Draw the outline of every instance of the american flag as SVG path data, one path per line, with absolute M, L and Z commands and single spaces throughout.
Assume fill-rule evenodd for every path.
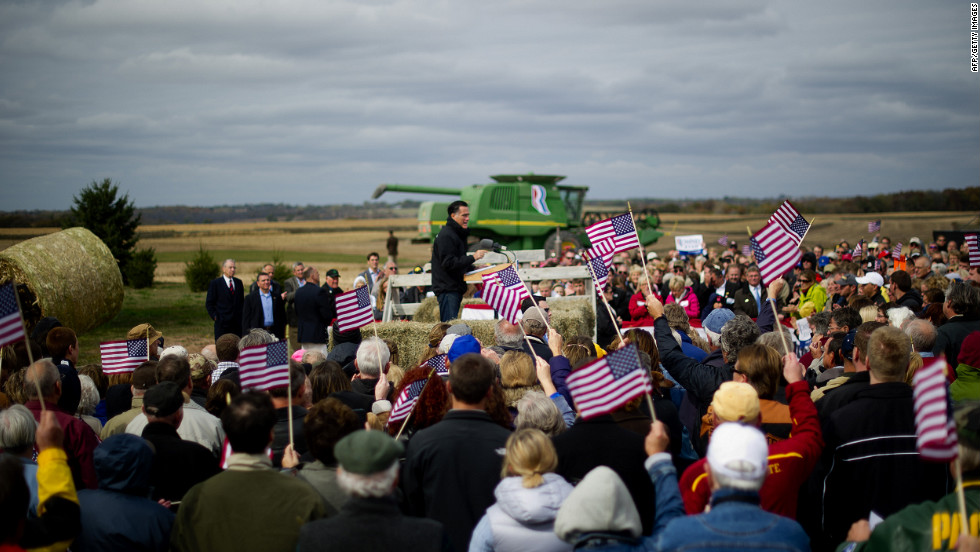
M 873 233 L 880 232 L 881 228 L 881 219 L 873 221 L 868 222 L 868 233 Z
M 768 285 L 772 281 L 777 279 L 791 269 L 799 262 L 801 255 L 796 239 L 798 235 L 777 223 L 770 222 L 750 238 L 750 245 L 761 273 L 764 285 Z
M 895 259 L 900 259 L 902 255 L 902 251 L 903 245 L 900 241 L 892 250 L 892 258 Z
M 393 406 L 387 422 L 390 425 L 403 420 L 410 414 L 414 407 L 429 378 L 428 377 L 413 382 L 400 393 Z
M 484 274 L 482 278 L 484 283 L 483 297 L 484 301 L 498 311 L 501 316 L 516 325 L 520 319 L 518 315 L 522 312 L 520 308 L 522 300 L 531 297 L 524 283 L 512 265 L 496 273 Z
M 857 260 L 861 257 L 862 253 L 862 244 L 865 242 L 862 238 L 856 245 L 852 252 L 852 259 Z
M 923 459 L 940 462 L 947 462 L 956 458 L 958 454 L 956 426 L 952 410 L 952 405 L 946 381 L 945 370 L 947 365 L 945 361 L 938 358 L 918 369 L 913 378 L 915 419 L 918 450 Z
M 968 246 L 968 250 L 969 254 L 968 258 L 970 267 L 980 267 L 980 239 L 978 239 L 978 234 L 967 234 L 963 237 Z
M 723 246 L 727 246 L 728 244 L 728 237 L 726 233 L 725 235 L 723 235 L 718 239 L 718 243 Z
M 611 353 L 579 368 L 566 378 L 566 383 L 581 417 L 587 419 L 611 412 L 635 398 L 653 392 L 649 374 L 640 361 L 636 347 L 631 344 L 626 347 Z
M 0 285 L 0 347 L 19 341 L 25 338 L 25 334 L 21 315 L 15 294 L 16 292 L 12 283 Z
M 286 341 L 279 341 L 270 344 L 251 346 L 242 350 L 239 357 L 241 385 L 243 389 L 249 389 L 266 390 L 277 387 L 289 386 L 289 358 Z
M 422 364 L 425 366 L 435 369 L 437 374 L 441 376 L 448 376 L 449 373 L 446 365 L 446 361 L 448 358 L 448 354 L 442 353 L 444 354 L 439 354 L 429 359 Z
M 338 296 L 336 301 L 338 330 L 342 332 L 347 330 L 356 329 L 373 322 L 374 318 L 371 304 L 369 291 L 366 286 L 363 286 L 342 294 Z
M 792 205 L 789 201 L 785 201 L 775 212 L 769 219 L 769 223 L 776 222 L 788 231 L 788 237 L 792 238 L 798 246 L 801 243 L 809 227 L 809 224 Z
M 586 233 L 591 244 L 595 245 L 605 240 L 610 240 L 615 252 L 626 251 L 640 246 L 633 219 L 629 213 L 625 213 L 596 223 L 586 228 Z
M 751 249 L 750 245 L 746 244 L 742 246 L 742 255 L 748 257 L 751 253 Z
M 609 279 L 609 268 L 602 257 L 590 257 L 588 261 L 588 265 L 593 276 L 593 282 L 596 289 L 601 295 Z
M 611 267 L 612 265 L 613 258 L 616 252 L 614 244 L 611 240 L 604 240 L 594 244 L 587 252 L 589 258 L 601 258 L 607 267 Z
M 140 338 L 136 339 L 113 341 L 100 343 L 100 351 L 103 373 L 126 373 L 134 371 L 140 364 L 148 360 L 148 348 L 146 339 Z

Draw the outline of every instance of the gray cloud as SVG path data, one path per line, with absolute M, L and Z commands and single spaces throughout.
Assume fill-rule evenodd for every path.
M 393 181 L 453 186 L 487 181 L 490 174 L 531 171 L 569 175 L 567 183 L 592 186 L 591 197 L 684 197 L 846 194 L 976 185 L 980 177 L 980 112 L 976 104 L 978 76 L 969 72 L 968 6 L 959 3 L 734 1 L 688 2 L 537 0 L 502 2 L 340 1 L 234 2 L 95 0 L 88 2 L 11 2 L 0 4 L 0 201 L 3 209 L 68 207 L 71 195 L 88 182 L 108 176 L 120 181 L 138 205 L 279 201 L 299 203 L 363 202 L 378 183 Z

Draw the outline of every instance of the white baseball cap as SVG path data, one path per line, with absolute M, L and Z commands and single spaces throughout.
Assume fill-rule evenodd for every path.
M 884 285 L 884 281 L 882 276 L 876 272 L 867 272 L 864 276 L 856 278 L 857 283 L 861 285 L 868 284 L 873 284 L 880 287 Z
M 707 461 L 712 472 L 726 476 L 730 479 L 749 481 L 758 481 L 764 478 L 767 471 L 768 457 L 768 445 L 765 437 L 760 430 L 755 427 L 733 422 L 720 424 L 713 432 L 708 446 Z

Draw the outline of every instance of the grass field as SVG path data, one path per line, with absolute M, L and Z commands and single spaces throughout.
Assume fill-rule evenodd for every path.
M 316 266 L 322 272 L 334 267 L 341 272 L 341 286 L 348 290 L 356 274 L 364 270 L 366 252 L 377 250 L 385 260 L 385 245 L 388 229 L 393 229 L 401 241 L 399 263 L 403 270 L 428 261 L 431 253 L 429 244 L 411 244 L 410 239 L 416 235 L 414 219 L 312 221 L 143 226 L 140 246 L 155 248 L 158 260 L 157 284 L 151 291 L 127 288 L 122 310 L 111 322 L 81 337 L 82 363 L 98 361 L 98 342 L 123 338 L 130 327 L 148 321 L 164 333 L 166 344 L 181 344 L 194 351 L 213 339 L 212 324 L 204 308 L 204 294 L 188 292 L 183 279 L 184 264 L 203 244 L 217 260 L 232 257 L 238 261 L 238 275 L 248 286 L 260 267 L 278 253 L 288 265 L 297 260 Z M 813 224 L 804 245 L 823 244 L 826 248 L 845 238 L 853 245 L 860 238 L 868 239 L 867 222 L 873 219 L 882 219 L 882 234 L 904 243 L 913 235 L 929 241 L 933 230 L 950 229 L 956 225 L 978 227 L 975 212 L 934 213 L 908 213 L 821 215 L 809 216 Z M 723 233 L 742 244 L 748 239 L 747 228 L 758 229 L 766 220 L 757 216 L 664 215 L 662 230 L 669 233 L 650 249 L 662 254 L 673 248 L 673 235 L 703 234 L 707 245 L 717 247 L 717 240 Z M 0 247 L 4 248 L 28 238 L 58 229 L 4 229 L 0 234 Z

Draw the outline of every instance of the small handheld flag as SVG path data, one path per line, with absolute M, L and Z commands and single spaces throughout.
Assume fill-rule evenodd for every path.
M 406 419 L 414 407 L 429 378 L 427 377 L 413 382 L 400 393 L 393 406 L 386 424 L 391 425 Z
M 12 283 L 0 285 L 0 347 L 19 341 L 25 338 L 25 334 L 21 314 L 15 294 L 16 292 Z
M 881 219 L 877 220 L 868 222 L 868 233 L 873 233 L 880 232 L 881 228 Z
M 366 286 L 363 286 L 342 294 L 338 296 L 336 301 L 337 313 L 337 322 L 338 328 L 341 332 L 362 327 L 373 322 L 374 318 L 369 292 Z
M 809 227 L 809 223 L 800 214 L 789 201 L 785 201 L 770 218 L 768 222 L 776 222 L 787 230 L 787 236 L 794 240 L 797 246 L 801 243 Z
M 243 389 L 249 389 L 266 390 L 277 387 L 289 386 L 289 359 L 286 341 L 280 341 L 269 344 L 247 347 L 243 349 L 239 357 L 241 385 Z
M 648 372 L 641 363 L 635 345 L 630 344 L 622 349 L 615 351 L 576 370 L 566 378 L 566 382 L 576 407 L 583 419 L 588 419 L 611 412 L 635 398 L 652 392 L 652 386 Z
M 628 212 L 593 224 L 586 228 L 588 238 L 593 247 L 605 240 L 611 240 L 614 252 L 626 251 L 640 246 L 632 216 Z
M 770 222 L 750 238 L 750 245 L 761 273 L 764 285 L 778 278 L 791 269 L 798 263 L 802 255 L 799 248 L 798 235 L 775 222 Z
M 955 422 L 952 412 L 952 405 L 944 371 L 947 365 L 943 359 L 936 359 L 918 370 L 913 377 L 913 386 L 917 447 L 920 454 L 926 460 L 941 462 L 951 461 L 958 456 L 958 443 Z
M 139 365 L 148 360 L 147 343 L 143 338 L 114 341 L 100 343 L 100 353 L 103 371 L 107 374 L 116 373 L 126 373 L 134 371 Z
M 484 288 L 483 293 L 484 301 L 498 311 L 501 316 L 514 324 L 519 323 L 521 310 L 521 302 L 530 296 L 524 283 L 512 265 L 500 271 L 483 275 Z
M 968 253 L 969 265 L 972 267 L 980 267 L 980 236 L 977 234 L 966 234 L 964 238 L 968 246 Z

